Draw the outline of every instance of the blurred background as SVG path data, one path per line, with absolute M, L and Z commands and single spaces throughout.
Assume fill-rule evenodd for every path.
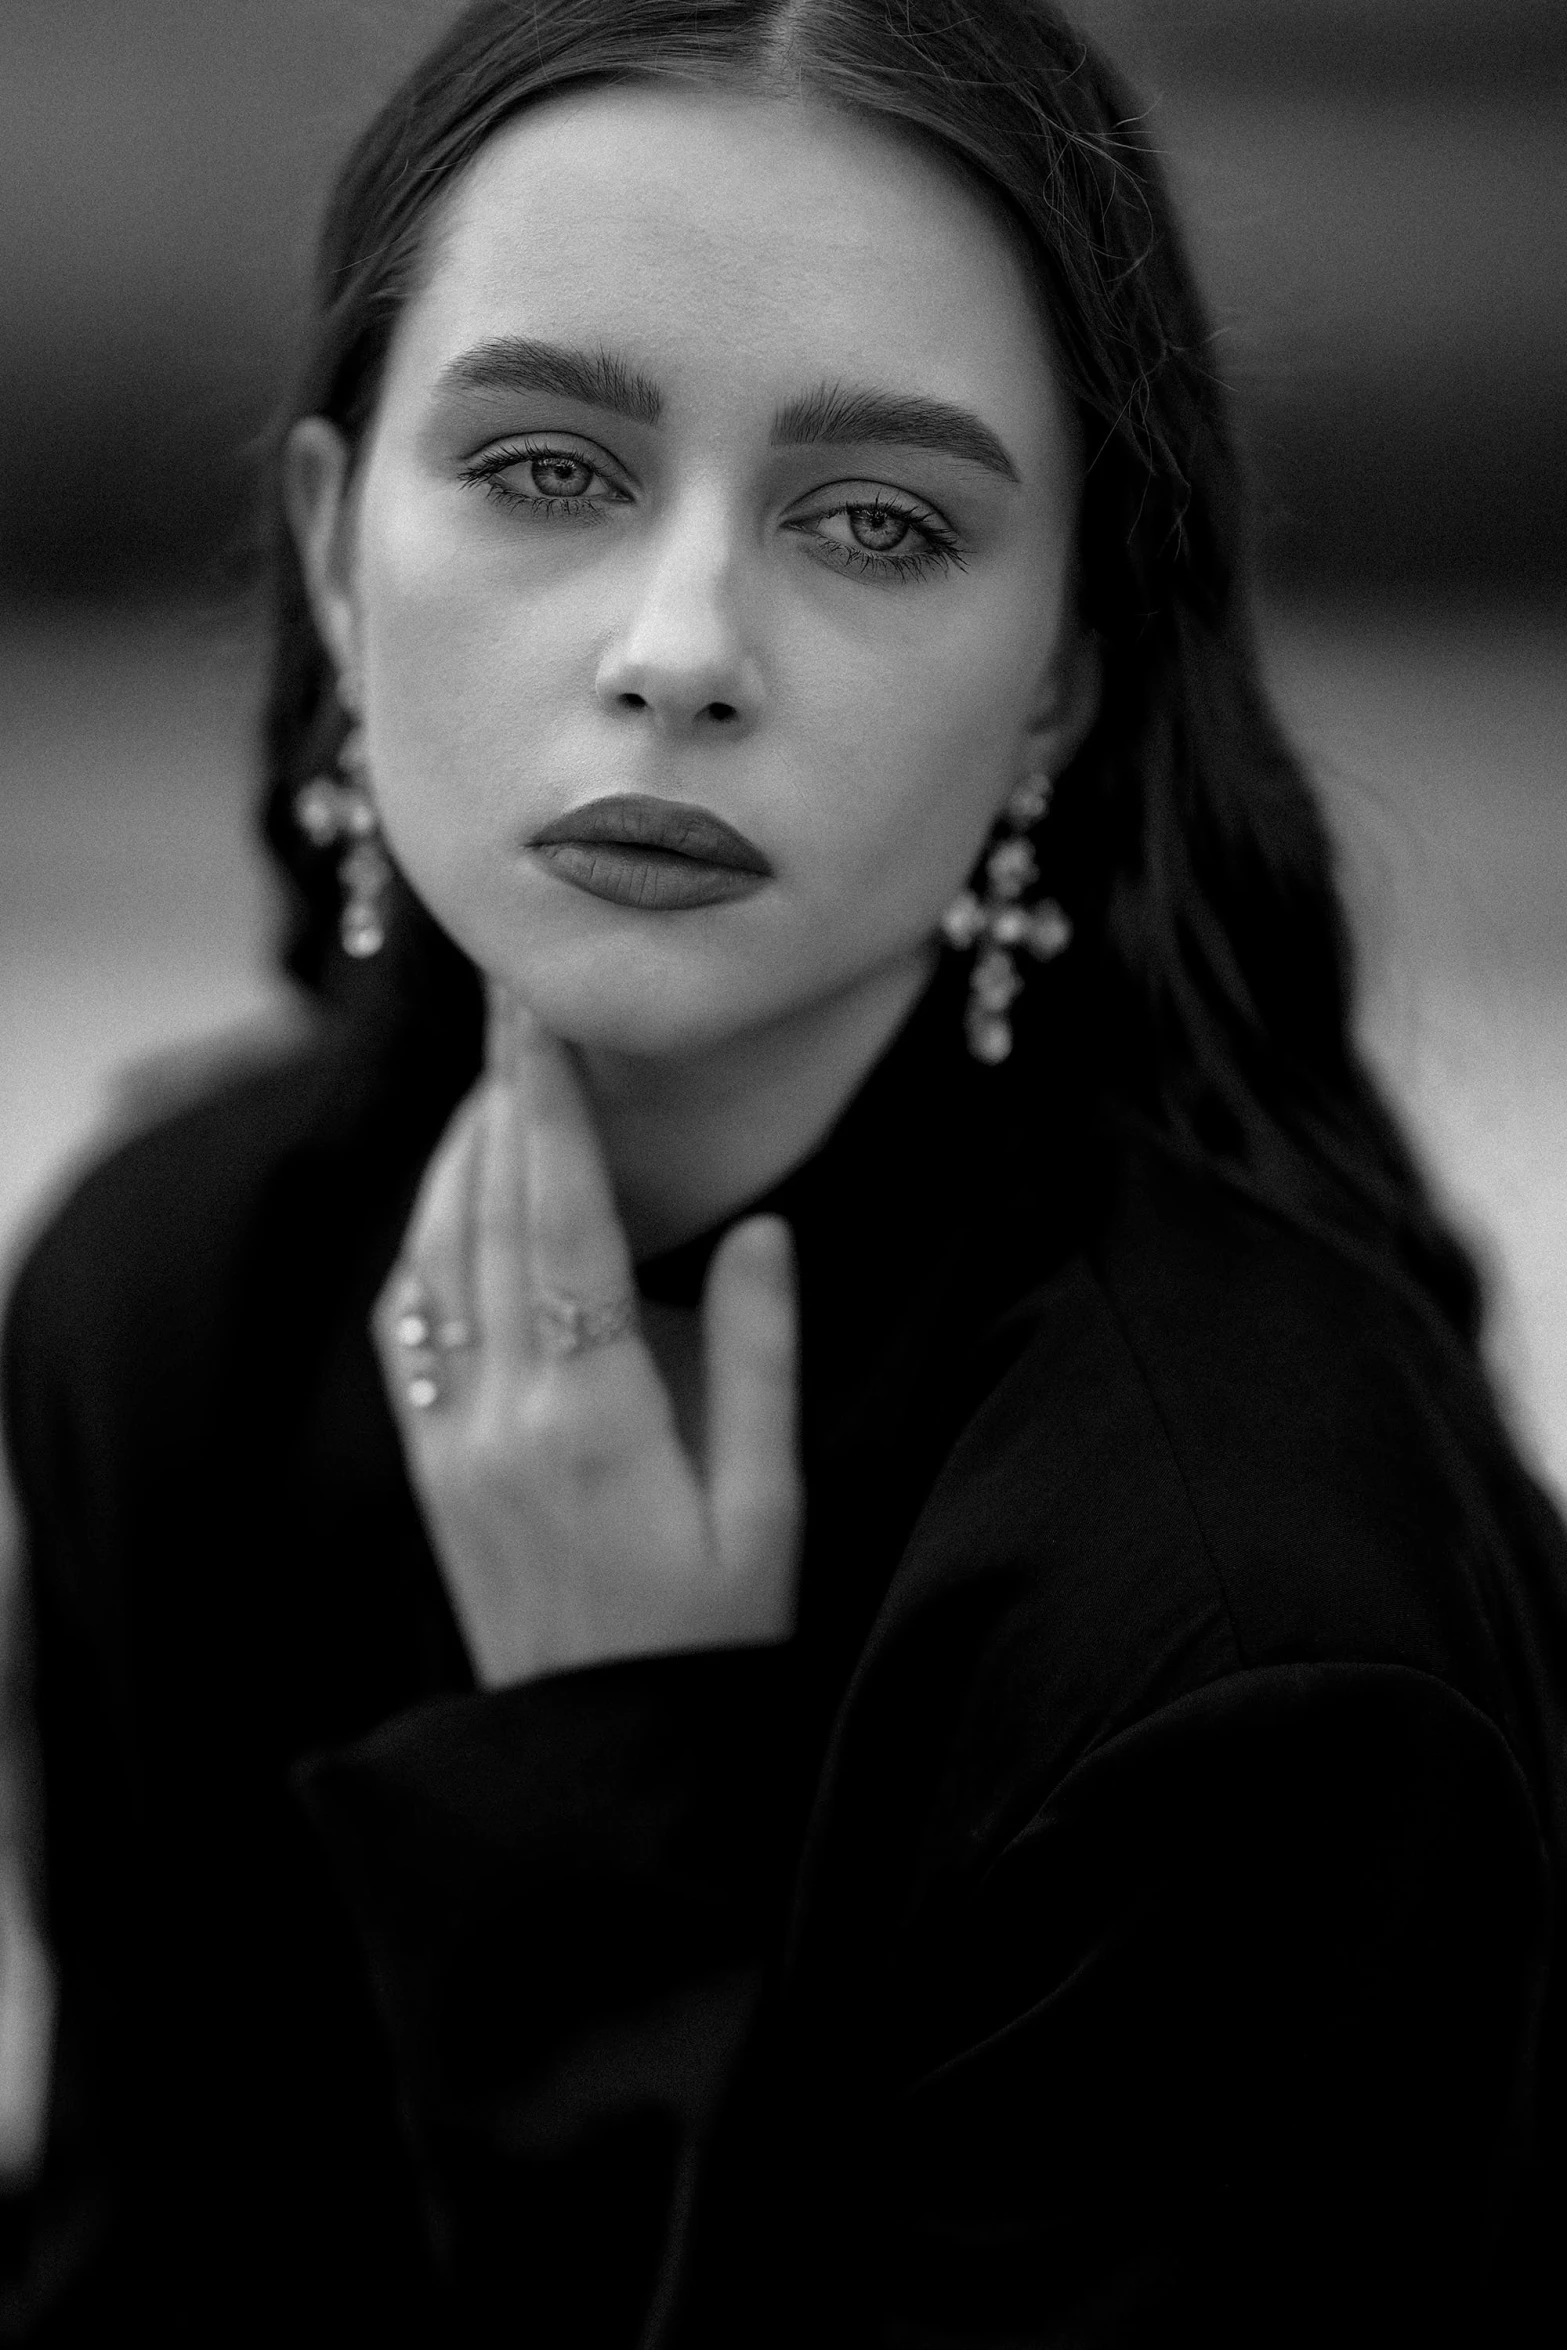
M 1078 14 L 1129 68 L 1185 200 L 1260 487 L 1267 653 L 1279 694 L 1330 800 L 1363 948 L 1365 1037 L 1493 1279 L 1492 1355 L 1524 1449 L 1567 1503 L 1567 919 L 1567 7 L 1562 0 L 1086 0 Z M 0 1282 L 72 1170 L 102 1145 L 153 1065 L 286 1025 L 291 1009 L 268 969 L 272 903 L 249 825 L 260 654 L 249 546 L 256 449 L 291 373 L 316 212 L 346 141 L 452 11 L 441 0 L 0 0 Z M 47 2068 L 49 1982 L 14 1871 L 0 1854 L 0 2176 L 26 2163 Z
M 1279 692 L 1332 802 L 1364 949 L 1366 1035 L 1494 1277 L 1496 1362 L 1527 1448 L 1567 1496 L 1567 676 L 1562 625 L 1567 605 L 1567 7 L 1559 0 L 1087 0 L 1078 15 L 1126 63 L 1184 196 L 1252 449 L 1260 493 L 1269 655 Z M 315 217 L 342 147 L 453 6 L 434 0 L 2 0 L 0 51 L 0 1274 L 75 1166 L 119 1116 L 127 1067 L 288 1015 L 267 967 L 272 902 L 248 829 L 259 648 L 247 551 L 256 447 L 291 371 Z

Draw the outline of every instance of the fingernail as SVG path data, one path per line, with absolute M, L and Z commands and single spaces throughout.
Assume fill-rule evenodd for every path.
M 785 1286 L 791 1280 L 794 1268 L 794 1249 L 792 1229 L 782 1217 L 759 1217 L 747 1225 L 745 1233 L 745 1245 L 761 1269 L 778 1285 Z

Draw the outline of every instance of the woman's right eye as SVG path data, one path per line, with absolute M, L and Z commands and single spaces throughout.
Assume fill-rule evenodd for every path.
M 588 487 L 595 479 L 603 481 L 617 499 L 621 496 L 596 464 L 581 453 L 562 448 L 511 446 L 488 451 L 465 468 L 460 477 L 463 486 L 478 487 L 502 504 L 548 514 L 599 512 L 601 500 L 588 497 Z

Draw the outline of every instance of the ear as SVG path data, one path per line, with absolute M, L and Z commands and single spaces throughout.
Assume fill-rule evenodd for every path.
M 1101 637 L 1073 622 L 1065 626 L 1043 683 L 1041 700 L 1029 722 L 1027 741 L 1029 764 L 1056 777 L 1070 764 L 1098 717 L 1103 686 L 1103 650 Z
M 350 452 L 342 433 L 324 417 L 309 416 L 294 424 L 283 452 L 282 485 L 285 510 L 298 555 L 317 630 L 337 669 L 340 695 L 346 709 L 357 706 L 359 655 L 358 606 L 354 575 Z

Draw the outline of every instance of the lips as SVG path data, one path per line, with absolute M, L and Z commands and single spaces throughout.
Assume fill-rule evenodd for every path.
M 553 821 L 531 837 L 526 846 L 559 879 L 609 902 L 649 911 L 676 910 L 728 902 L 755 893 L 772 874 L 772 865 L 756 844 L 704 808 L 635 794 L 598 799 Z

